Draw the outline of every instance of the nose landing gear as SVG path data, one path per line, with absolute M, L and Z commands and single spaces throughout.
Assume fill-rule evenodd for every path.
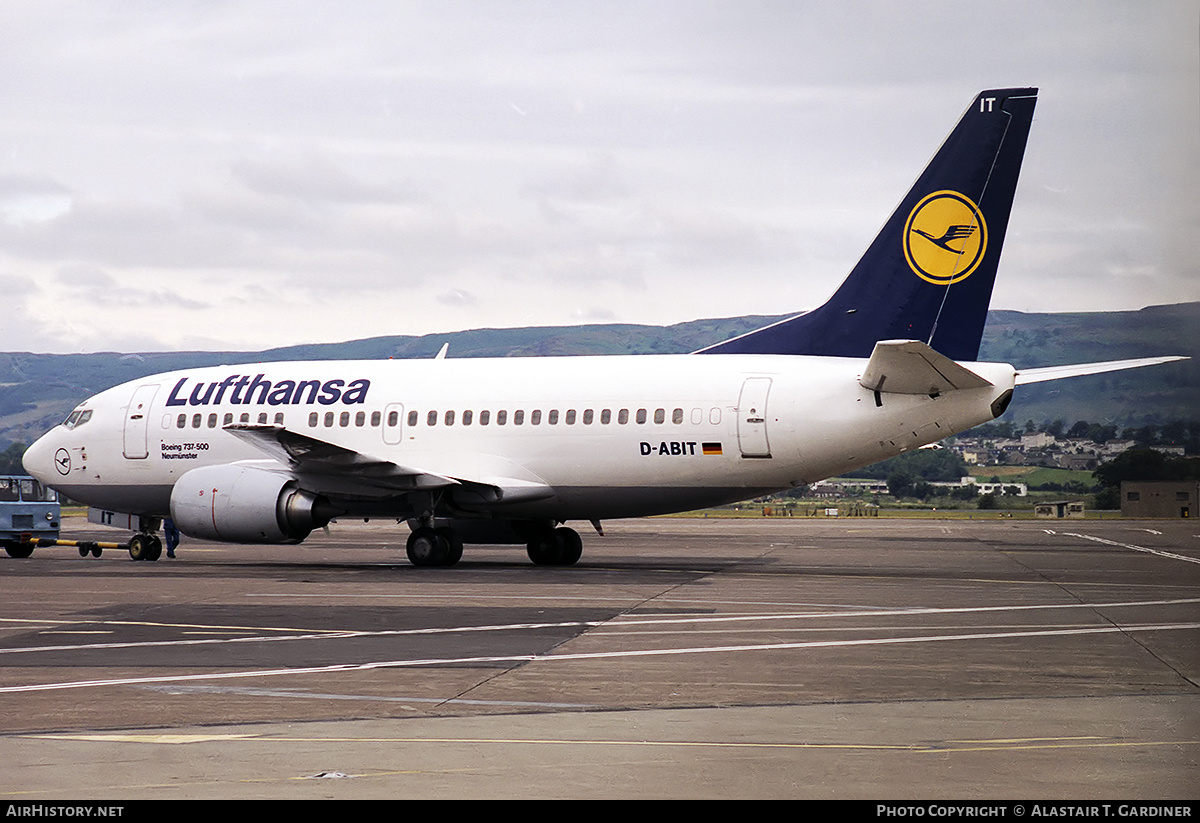
M 130 539 L 129 552 L 131 559 L 138 561 L 157 561 L 162 553 L 162 541 L 156 534 L 147 532 L 139 532 Z

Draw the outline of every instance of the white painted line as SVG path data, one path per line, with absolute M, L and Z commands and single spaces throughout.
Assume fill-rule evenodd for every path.
M 1187 562 L 1200 564 L 1200 558 L 1194 558 L 1163 551 L 1135 545 L 1118 542 L 1090 535 L 1075 533 L 1063 533 L 1067 536 L 1077 537 L 1088 540 L 1104 544 L 1156 555 L 1166 558 L 1180 560 Z
M 839 640 L 662 649 L 652 649 L 570 654 L 552 654 L 504 655 L 461 658 L 434 658 L 367 662 L 296 668 L 218 672 L 204 674 L 106 679 L 0 687 L 0 693 L 38 692 L 113 686 L 273 677 L 448 665 L 470 665 L 503 663 L 554 662 L 695 654 L 734 653 L 878 645 L 891 645 L 970 640 L 987 640 L 1041 637 L 1200 629 L 1200 623 L 1182 623 L 1044 630 L 1020 631 L 848 640 Z
M 872 609 L 844 612 L 816 612 L 730 615 L 721 616 L 633 617 L 618 615 L 609 620 L 526 623 L 434 628 L 364 631 L 329 631 L 292 635 L 252 636 L 175 640 L 122 642 L 2 648 L 0 655 L 70 651 L 106 650 L 128 648 L 172 647 L 348 639 L 353 638 L 412 636 L 573 628 L 591 628 L 604 627 L 612 633 L 626 627 L 786 621 L 797 620 L 938 615 L 1076 609 L 1092 610 L 1117 608 L 1184 605 L 1200 603 L 1200 597 L 1159 600 L 1019 605 L 945 608 L 927 607 Z M 160 624 L 165 627 L 178 627 L 178 624 Z M 136 625 L 156 625 L 142 622 Z

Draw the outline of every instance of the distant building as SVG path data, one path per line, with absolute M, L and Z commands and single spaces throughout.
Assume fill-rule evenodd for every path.
M 1121 485 L 1121 512 L 1124 517 L 1153 518 L 1187 518 L 1197 515 L 1197 503 L 1200 499 L 1200 481 L 1153 482 L 1123 481 Z
M 1016 482 L 981 482 L 970 476 L 966 476 L 956 482 L 936 481 L 930 484 L 936 487 L 955 488 L 974 487 L 977 494 L 991 494 L 999 496 L 1004 495 L 1024 497 L 1028 495 L 1028 487 L 1026 483 Z
M 1085 504 L 1081 501 L 1056 501 L 1036 504 L 1034 508 L 1036 518 L 1083 518 L 1085 513 Z
M 1057 439 L 1054 436 L 1044 432 L 1034 432 L 1021 436 L 1021 449 L 1028 449 L 1045 448 L 1054 445 Z

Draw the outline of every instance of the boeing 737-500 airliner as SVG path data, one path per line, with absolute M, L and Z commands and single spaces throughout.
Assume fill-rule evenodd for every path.
M 28 449 L 23 464 L 32 475 L 75 501 L 130 516 L 132 557 L 154 561 L 162 549 L 156 532 L 167 515 L 187 536 L 238 543 L 298 543 L 336 517 L 390 517 L 409 521 L 408 558 L 418 566 L 449 566 L 461 559 L 463 543 L 523 543 L 537 565 L 570 565 L 582 555 L 580 534 L 563 523 L 648 515 L 713 506 L 813 483 L 964 431 L 1004 413 L 1016 385 L 1172 360 L 1165 358 L 1016 371 L 1010 364 L 975 363 L 1036 100 L 1036 88 L 986 90 L 977 97 L 834 296 L 815 310 L 687 355 L 291 362 L 192 369 L 139 379 L 91 396 Z M 25 545 L 9 545 L 9 554 L 28 553 Z

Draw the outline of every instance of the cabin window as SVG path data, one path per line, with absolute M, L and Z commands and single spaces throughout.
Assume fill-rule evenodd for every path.
M 317 412 L 313 412 L 309 414 L 308 425 L 311 427 L 316 427 L 318 424 L 318 419 L 319 417 Z
M 281 412 L 277 412 L 274 417 L 274 424 L 283 426 L 284 422 L 284 414 Z
M 496 425 L 505 425 L 507 421 L 507 410 L 498 410 L 496 416 Z
M 395 428 L 399 422 L 399 412 L 394 410 L 389 412 L 387 422 L 388 427 Z M 412 411 L 409 416 L 409 426 L 415 426 L 417 422 L 417 411 Z
M 693 408 L 691 411 L 691 423 L 694 425 L 698 425 L 702 423 L 703 417 L 703 411 L 699 408 Z
M 594 414 L 592 409 L 586 409 L 583 413 L 583 423 L 586 425 L 591 425 L 593 422 L 593 414 Z
M 366 413 L 362 411 L 358 411 L 355 416 L 355 427 L 364 427 L 366 420 Z
M 715 425 L 719 424 L 721 420 L 721 412 L 720 408 L 711 408 L 709 415 L 709 420 L 710 424 Z
M 647 412 L 645 408 L 641 409 L 638 409 L 636 415 L 636 422 L 639 424 L 645 424 L 647 420 Z
M 419 416 L 417 411 L 414 410 L 409 412 L 408 417 L 408 424 L 410 427 L 414 427 L 418 424 Z M 393 427 L 396 425 L 397 412 L 394 411 L 389 413 L 388 426 Z
M 684 413 L 682 408 L 675 408 L 672 414 L 672 422 L 675 424 L 682 424 L 684 421 Z
M 449 410 L 444 413 L 443 420 L 445 425 L 450 426 L 454 425 L 456 415 L 454 410 Z
M 370 422 L 371 427 L 378 427 L 381 423 L 381 412 L 377 411 L 373 411 L 371 415 Z
M 623 425 L 627 424 L 629 420 L 629 413 L 627 409 L 621 409 L 618 413 L 618 424 Z
M 576 412 L 573 408 L 566 411 L 565 417 L 565 421 L 567 425 L 574 425 L 576 418 Z
M 559 414 L 558 410 L 554 409 L 549 411 L 548 416 L 548 424 L 553 425 L 558 424 Z
M 488 425 L 490 421 L 490 411 L 486 410 L 481 410 L 479 417 L 479 425 L 484 426 Z
M 665 410 L 661 408 L 655 410 L 654 417 L 654 422 L 657 424 L 662 424 L 665 420 Z
M 217 424 L 218 417 L 216 413 L 212 413 L 208 415 L 207 424 L 208 428 L 215 428 Z
M 202 422 L 203 416 L 199 413 L 195 413 L 192 418 L 192 428 L 200 428 Z
M 608 409 L 603 409 L 601 413 L 600 420 L 601 424 L 608 425 L 611 421 L 611 411 Z
M 185 428 L 186 424 L 187 418 L 186 414 L 179 414 L 177 418 L 176 424 L 178 428 Z
M 264 425 L 267 423 L 268 417 L 267 413 L 263 412 L 258 415 L 258 422 L 260 425 Z
M 233 421 L 233 413 L 226 413 L 223 418 L 223 425 L 226 426 L 231 425 Z M 313 420 L 312 425 L 316 426 L 316 417 L 314 414 L 312 420 Z
M 342 427 L 348 427 L 350 422 L 350 413 L 347 411 L 342 411 L 339 417 L 339 425 Z
M 524 421 L 524 410 L 515 410 L 513 413 L 513 425 L 522 425 Z
M 334 424 L 335 414 L 332 412 L 326 412 L 324 415 L 324 427 L 332 427 Z
M 249 413 L 244 413 L 240 415 L 239 423 L 245 423 L 249 423 Z
M 473 410 L 464 410 L 462 416 L 462 425 L 467 426 L 471 425 L 473 420 Z
M 438 414 L 436 410 L 430 410 L 427 415 L 427 425 L 431 426 L 435 426 L 437 424 L 437 420 Z
M 535 410 L 531 412 L 530 421 L 531 425 L 540 425 L 542 413 L 541 410 Z

